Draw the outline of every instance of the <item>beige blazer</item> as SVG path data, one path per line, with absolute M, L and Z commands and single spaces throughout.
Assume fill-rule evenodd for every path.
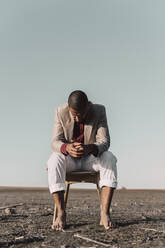
M 107 122 L 105 107 L 103 105 L 95 104 L 91 103 L 90 106 L 89 111 L 88 111 L 84 125 L 84 144 L 94 144 L 98 145 L 99 155 L 108 149 L 110 145 L 110 139 L 108 127 Z M 65 104 L 60 106 L 55 110 L 55 114 L 54 123 L 51 141 L 51 146 L 53 150 L 54 151 L 60 153 L 60 149 L 62 144 L 66 143 L 70 143 L 73 138 L 74 120 L 72 115 L 69 110 L 68 105 L 69 104 Z

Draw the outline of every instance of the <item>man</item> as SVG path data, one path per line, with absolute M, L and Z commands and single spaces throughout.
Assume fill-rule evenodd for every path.
M 94 104 L 88 101 L 86 94 L 80 90 L 76 90 L 71 93 L 68 99 L 68 103 L 57 108 L 55 114 L 54 124 L 51 142 L 52 149 L 54 151 L 47 162 L 48 170 L 48 178 L 50 193 L 52 193 L 58 210 L 58 216 L 52 228 L 56 230 L 62 230 L 66 224 L 66 215 L 64 203 L 65 179 L 66 172 L 79 170 L 100 171 L 101 202 L 100 213 L 100 224 L 104 225 L 105 229 L 109 229 L 112 225 L 112 221 L 110 217 L 109 211 L 114 190 L 117 186 L 117 179 L 116 158 L 108 149 L 110 145 L 110 138 L 107 123 L 105 108 L 103 105 Z

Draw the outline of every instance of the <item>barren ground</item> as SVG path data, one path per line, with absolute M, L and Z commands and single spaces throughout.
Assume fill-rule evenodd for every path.
M 103 227 L 99 225 L 99 203 L 96 190 L 70 190 L 69 198 L 67 206 L 67 227 L 65 232 L 54 231 L 50 228 L 52 223 L 53 213 L 53 202 L 52 197 L 47 189 L 5 188 L 1 187 L 0 190 L 0 247 L 21 248 L 23 247 L 32 248 L 44 247 L 49 248 L 58 247 L 62 248 L 71 247 L 92 247 L 106 247 L 104 245 L 110 245 L 107 247 L 119 247 L 123 248 L 138 247 L 142 248 L 161 247 L 165 247 L 165 190 L 118 190 L 115 192 L 112 204 L 112 217 L 118 226 L 106 232 Z M 76 234 L 104 243 L 102 245 L 93 243 L 74 236 Z M 20 206 L 11 207 L 11 205 L 22 203 Z M 2 209 L 3 206 L 9 206 L 9 209 Z

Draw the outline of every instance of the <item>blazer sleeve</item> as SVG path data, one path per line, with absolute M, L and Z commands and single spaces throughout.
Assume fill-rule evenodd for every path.
M 108 150 L 110 146 L 110 138 L 108 126 L 107 122 L 106 111 L 104 106 L 102 106 L 102 110 L 99 118 L 97 130 L 96 135 L 96 142 L 93 144 L 96 144 L 98 148 L 98 155 L 101 155 L 102 152 L 103 154 L 103 152 Z
M 58 107 L 55 111 L 54 121 L 52 134 L 51 141 L 51 147 L 55 153 L 56 152 L 61 153 L 61 146 L 65 143 L 67 143 L 64 135 L 64 132 L 61 119 L 60 118 L 59 108 Z

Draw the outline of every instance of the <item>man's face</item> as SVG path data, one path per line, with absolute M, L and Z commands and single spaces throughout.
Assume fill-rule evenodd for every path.
M 86 108 L 80 111 L 77 111 L 70 107 L 69 106 L 69 111 L 70 111 L 73 117 L 75 122 L 82 122 L 85 118 L 88 111 L 88 105 Z

